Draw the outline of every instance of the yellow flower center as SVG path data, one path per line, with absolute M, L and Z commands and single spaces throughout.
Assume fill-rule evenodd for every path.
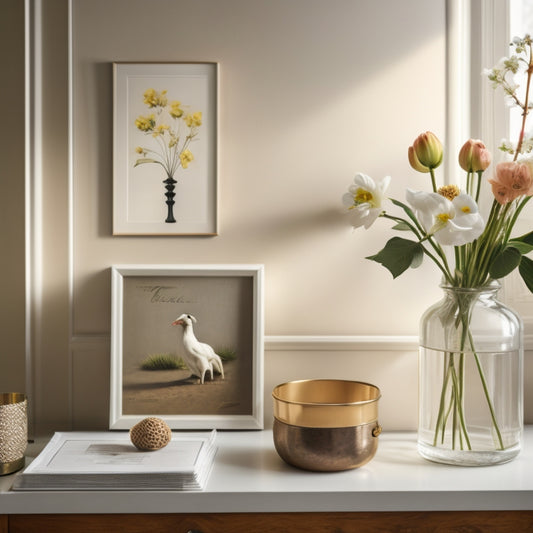
M 373 197 L 372 193 L 364 189 L 360 188 L 359 188 L 354 196 L 354 199 L 356 203 L 371 203 L 373 199 Z
M 442 196 L 450 200 L 451 201 L 460 194 L 460 190 L 458 186 L 456 185 L 446 185 L 438 189 L 438 193 Z
M 436 217 L 439 221 L 443 223 L 447 223 L 452 217 L 447 213 L 440 213 L 442 214 L 438 214 Z
M 461 209 L 461 211 L 464 213 L 470 213 L 471 211 L 470 207 L 465 205 L 465 207 L 464 205 Z

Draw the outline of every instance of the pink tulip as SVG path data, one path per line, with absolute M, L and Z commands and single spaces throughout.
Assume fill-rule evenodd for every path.
M 469 139 L 463 146 L 460 151 L 458 157 L 461 168 L 467 172 L 477 172 L 486 170 L 490 164 L 492 159 L 491 153 L 486 148 L 482 141 L 478 140 Z
M 413 169 L 419 172 L 423 173 L 427 173 L 431 170 L 429 168 L 421 164 L 419 160 L 418 159 L 413 146 L 408 147 L 408 159 L 410 164 Z

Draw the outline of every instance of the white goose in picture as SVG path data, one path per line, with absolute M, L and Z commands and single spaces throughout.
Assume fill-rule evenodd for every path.
M 181 314 L 171 325 L 181 325 L 183 328 L 183 339 L 184 351 L 183 358 L 187 366 L 195 376 L 200 377 L 200 383 L 204 384 L 206 374 L 209 373 L 211 380 L 213 380 L 213 370 L 219 373 L 224 380 L 224 372 L 221 358 L 209 344 L 198 341 L 193 330 L 193 323 L 197 322 L 196 318 L 189 314 Z

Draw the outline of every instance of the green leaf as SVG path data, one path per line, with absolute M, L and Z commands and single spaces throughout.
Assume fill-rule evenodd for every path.
M 521 263 L 522 255 L 519 249 L 513 246 L 507 246 L 496 256 L 489 270 L 491 277 L 495 279 L 503 278 L 511 272 Z
M 394 279 L 410 267 L 416 268 L 422 263 L 424 251 L 423 246 L 418 242 L 397 237 L 394 237 L 387 242 L 385 246 L 378 254 L 366 258 L 372 260 L 381 264 L 390 271 Z
M 140 158 L 142 159 L 137 159 L 137 160 L 134 165 L 134 167 L 135 167 L 142 164 L 149 163 L 157 163 L 158 161 L 154 159 L 148 158 Z
M 416 220 L 416 217 L 413 211 L 410 207 L 403 203 L 393 198 L 390 198 L 391 202 L 395 205 L 402 208 L 407 215 L 412 219 L 410 220 Z
M 407 231 L 411 230 L 411 229 L 408 224 L 404 221 L 401 221 L 392 227 L 392 229 L 400 231 Z
M 526 243 L 533 246 L 533 231 L 529 233 L 516 238 L 513 238 L 512 241 L 519 241 L 523 243 Z
M 410 267 L 414 269 L 419 267 L 422 264 L 424 256 L 424 250 L 421 244 L 420 247 L 420 252 L 422 253 L 416 253 L 413 257 Z
M 514 246 L 520 250 L 522 254 L 526 254 L 533 251 L 533 230 L 532 232 L 510 240 L 509 244 Z
M 529 290 L 533 293 L 533 261 L 527 257 L 522 257 L 519 267 L 519 272 L 521 276 Z
M 526 254 L 532 251 L 533 251 L 533 244 L 529 244 L 521 241 L 515 240 L 514 239 L 509 241 L 509 246 L 511 246 L 519 250 L 521 254 Z

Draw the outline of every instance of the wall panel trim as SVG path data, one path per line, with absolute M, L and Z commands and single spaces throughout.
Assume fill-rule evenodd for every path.
M 418 336 L 389 336 L 385 335 L 379 336 L 308 336 L 304 335 L 284 336 L 267 336 L 265 338 L 265 351 L 358 351 L 405 352 L 418 350 Z M 110 335 L 77 335 L 71 339 L 72 348 L 77 347 L 95 345 L 110 345 Z M 533 335 L 525 335 L 524 340 L 524 347 L 525 351 L 533 350 Z
M 418 337 L 414 336 L 328 336 L 286 335 L 282 336 L 265 336 L 265 351 L 388 351 L 395 352 L 416 351 L 418 347 Z M 110 345 L 111 340 L 110 335 L 100 334 L 89 334 L 85 335 L 76 335 L 71 338 L 71 344 L 73 348 L 95 346 Z
M 418 349 L 418 337 L 414 336 L 265 336 L 265 350 L 270 351 L 410 351 Z

